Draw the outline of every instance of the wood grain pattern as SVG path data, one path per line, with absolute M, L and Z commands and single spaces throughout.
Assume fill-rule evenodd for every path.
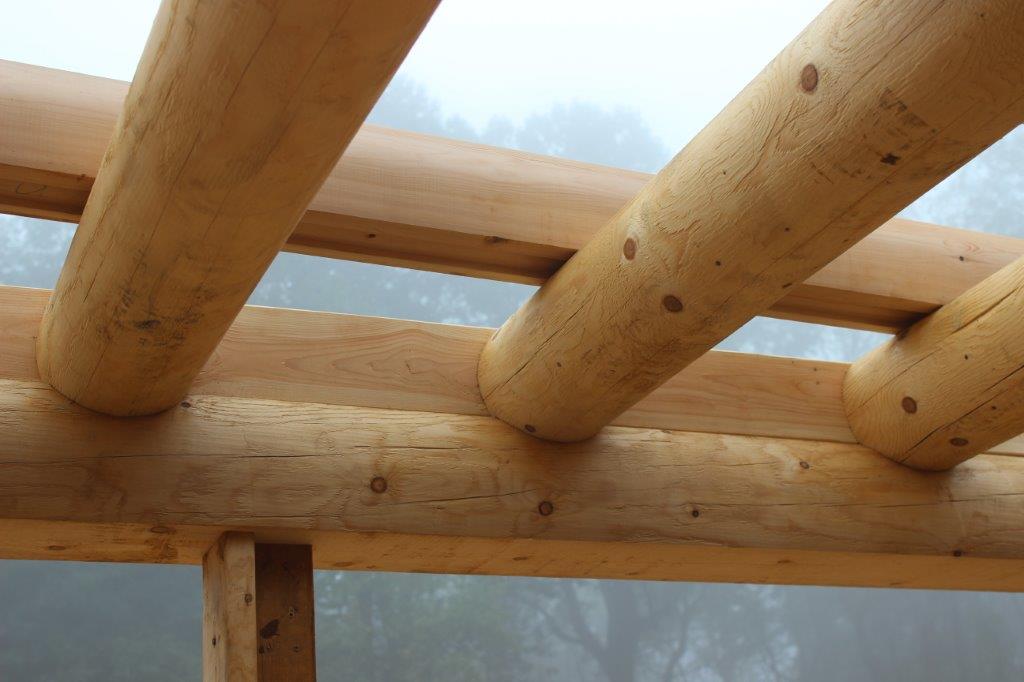
M 256 544 L 256 584 L 258 640 L 257 670 L 259 682 L 316 682 L 314 595 L 312 549 L 311 545 L 266 544 Z
M 478 382 L 490 413 L 537 438 L 566 442 L 588 439 L 630 407 L 849 248 L 1024 119 L 1024 4 L 1007 0 L 955 3 L 914 0 L 896 5 L 864 0 L 835 0 L 608 224 L 504 324 L 483 349 Z
M 227 532 L 220 536 L 206 552 L 203 557 L 203 682 L 255 682 L 257 678 L 257 606 L 254 602 L 256 591 L 255 541 L 251 533 Z
M 283 248 L 302 253 L 530 283 L 544 282 L 650 179 L 648 175 L 364 125 L 357 135 Z M 905 328 L 1024 253 L 1024 240 L 893 219 L 802 283 L 797 283 L 766 312 L 775 317 L 886 331 Z M 0 60 L 0 211 L 77 222 L 128 88 L 126 83 Z
M 166 0 L 162 3 L 41 328 L 37 354 L 41 376 L 68 397 L 97 411 L 119 415 L 153 414 L 178 402 L 305 211 L 430 16 L 438 0 L 406 0 L 383 4 L 367 0 L 248 3 Z
M 244 308 L 193 384 L 192 392 L 199 394 L 476 415 L 488 414 L 476 384 L 476 366 L 481 349 L 494 330 L 381 318 L 248 306 Z M 847 424 L 841 393 L 846 363 L 710 351 L 620 416 L 614 423 L 625 426 L 847 442 L 857 442 Z M 38 380 L 34 359 L 34 343 L 48 291 L 0 286 L 0 379 Z M 1024 454 L 1024 438 L 1014 438 L 991 450 L 1004 454 Z
M 614 427 L 584 444 L 552 444 L 529 438 L 492 418 L 195 395 L 189 407 L 131 420 L 102 416 L 74 405 L 40 383 L 2 380 L 0 388 L 0 556 L 111 557 L 166 561 L 194 561 L 197 538 L 229 530 L 253 530 L 258 542 L 312 543 L 320 566 L 390 570 L 456 570 L 460 572 L 648 578 L 870 584 L 1020 589 L 1024 586 L 1024 459 L 985 455 L 943 474 L 924 474 L 895 463 L 857 445 Z M 538 513 L 542 501 L 551 503 L 552 514 Z M 925 569 L 910 577 L 908 566 Z
M 844 400 L 850 424 L 859 441 L 895 460 L 916 468 L 936 470 L 948 469 L 1024 430 L 1024 335 L 1021 328 L 1021 317 L 1024 312 L 1024 258 L 997 272 L 932 315 L 854 363 L 844 379 Z

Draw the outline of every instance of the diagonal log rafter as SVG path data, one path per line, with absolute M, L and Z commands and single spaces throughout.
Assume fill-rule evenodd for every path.
M 491 413 L 521 430 L 547 440 L 576 441 L 591 437 L 609 422 L 835 258 L 1024 119 L 1024 46 L 1018 38 L 1024 27 L 1024 6 L 1003 0 L 966 4 L 917 1 L 895 6 L 851 0 L 835 1 L 579 252 L 504 324 L 483 350 L 479 370 L 481 391 Z

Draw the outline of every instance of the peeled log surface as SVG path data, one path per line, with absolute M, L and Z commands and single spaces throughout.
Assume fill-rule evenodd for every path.
M 487 417 L 345 407 L 258 399 L 191 396 L 189 404 L 152 417 L 127 420 L 103 416 L 73 405 L 41 383 L 1 380 L 0 385 L 0 557 L 195 562 L 222 531 L 251 530 L 259 542 L 311 543 L 317 567 L 495 574 L 1024 590 L 1024 459 L 983 455 L 946 474 L 923 474 L 889 461 L 858 445 L 614 427 L 589 442 L 566 445 L 540 442 Z
M 902 334 L 864 356 L 851 366 L 844 381 L 844 403 L 852 431 L 860 442 L 899 462 L 920 469 L 943 471 L 1024 431 L 1024 258 L 1007 266 Z
M 650 175 L 364 124 L 284 246 L 285 251 L 520 282 L 541 284 L 647 183 Z M 1024 253 L 1024 240 L 897 219 L 888 222 L 804 282 L 795 284 L 764 314 L 775 317 L 881 331 L 903 330 Z M 0 60 L 0 211 L 40 218 L 78 221 L 128 88 L 128 83 Z
M 584 440 L 811 275 L 1020 122 L 1024 111 L 1024 4 L 1007 0 L 941 4 L 928 0 L 894 3 L 841 0 L 834 2 L 632 201 L 557 273 L 496 333 L 483 352 L 479 370 L 481 391 L 492 414 L 540 438 L 562 441 Z
M 370 0 L 239 3 L 224 0 L 180 2 L 165 0 L 158 14 L 39 334 L 38 359 L 41 376 L 70 399 L 98 411 L 120 415 L 152 414 L 179 401 L 326 178 L 433 11 L 437 0 L 403 0 L 386 4 Z

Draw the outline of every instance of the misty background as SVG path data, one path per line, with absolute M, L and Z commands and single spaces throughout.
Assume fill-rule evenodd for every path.
M 449 681 L 546 679 L 609 682 L 696 680 L 1018 680 L 1024 678 L 1024 597 L 1006 594 L 449 576 L 346 572 L 317 572 L 317 668 L 320 680 Z M 705 4 L 639 1 L 628 16 L 614 13 L 610 2 L 497 2 L 447 1 L 369 119 L 377 124 L 639 170 L 656 171 L 820 9 L 824 2 L 760 3 L 747 0 Z M 0 680 L 172 680 L 201 678 L 201 573 L 199 567 L 6 561 L 0 568 Z M 534 287 L 281 253 L 252 295 L 255 304 L 496 327 L 530 295 Z M 1024 132 L 1019 128 L 901 214 L 917 220 L 1024 237 Z M 0 57 L 130 79 L 156 4 L 107 2 L 122 15 L 124 39 L 111 46 L 85 42 L 82 10 L 67 3 L 42 2 L 34 9 L 17 8 L 23 22 L 55 21 L 57 36 L 31 24 L 0 29 Z M 53 287 L 73 232 L 72 225 L 0 215 L 0 285 Z M 731 350 L 848 361 L 878 343 L 884 335 L 758 318 L 721 344 Z M 728 57 L 694 58 L 727 37 L 732 47 Z

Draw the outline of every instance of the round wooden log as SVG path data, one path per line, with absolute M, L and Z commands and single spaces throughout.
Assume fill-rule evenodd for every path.
M 161 7 L 41 327 L 37 352 L 40 375 L 67 397 L 90 408 L 115 415 L 153 414 L 178 402 L 293 229 L 430 16 L 439 0 L 401 0 L 384 4 L 373 0 L 320 0 L 252 2 L 165 0 Z
M 844 381 L 844 404 L 851 429 L 860 442 L 897 461 L 919 469 L 944 470 L 1024 432 L 1024 257 L 999 271 L 928 317 L 852 364 Z
M 703 131 L 498 331 L 483 351 L 479 367 L 481 392 L 492 414 L 537 437 L 562 441 L 585 439 L 818 270 L 1019 123 L 1024 113 L 1024 3 L 1007 0 L 953 3 L 918 0 L 896 3 L 837 0 L 783 51 Z

